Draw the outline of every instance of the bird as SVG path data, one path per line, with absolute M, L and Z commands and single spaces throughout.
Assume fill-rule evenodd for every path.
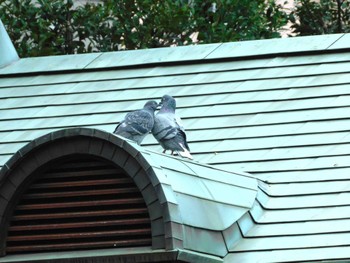
M 172 96 L 168 95 L 164 95 L 161 100 L 162 101 L 158 104 L 162 106 L 159 111 L 155 116 L 155 121 L 152 133 L 155 138 L 160 144 L 164 150 L 163 151 L 165 154 L 167 150 L 171 150 L 171 155 L 174 155 L 174 151 L 175 152 L 182 157 L 193 159 L 192 155 L 190 153 L 190 149 L 188 145 L 185 130 L 183 126 L 180 118 L 175 114 L 176 106 L 176 101 Z
M 154 125 L 154 113 L 158 106 L 158 102 L 151 100 L 146 103 L 142 109 L 133 111 L 126 114 L 123 120 L 118 124 L 113 133 L 118 135 L 136 142 L 139 146 L 144 138 L 149 134 L 152 129 Z

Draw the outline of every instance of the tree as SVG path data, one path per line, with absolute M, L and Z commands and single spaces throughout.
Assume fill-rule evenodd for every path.
M 223 1 L 216 1 L 215 6 L 215 12 L 213 12 L 213 1 L 200 1 L 196 0 L 193 6 L 195 31 L 199 32 L 198 38 L 200 43 L 205 43 L 222 42 L 248 40 L 273 38 L 280 37 L 278 30 L 287 23 L 287 18 L 286 13 L 282 11 L 282 7 L 278 5 L 272 0 L 259 0 L 253 1 L 249 0 Z
M 287 23 L 287 16 L 280 6 L 275 4 L 273 0 L 258 0 L 254 1 L 242 0 L 106 0 L 98 4 L 86 4 L 82 6 L 74 6 L 73 0 L 11 0 L 0 0 L 0 16 L 18 52 L 21 57 L 81 53 L 103 51 L 114 51 L 124 49 L 135 49 L 161 47 L 176 45 L 186 45 L 196 43 L 209 43 L 280 37 L 278 30 Z
M 350 32 L 350 2 L 345 0 L 321 0 L 318 2 L 311 0 L 298 0 L 295 11 L 291 15 L 291 20 L 293 23 L 292 28 L 294 33 L 298 35 L 315 35 L 337 33 L 345 33 Z

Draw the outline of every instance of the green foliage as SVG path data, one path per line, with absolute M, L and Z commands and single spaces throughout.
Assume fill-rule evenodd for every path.
M 216 12 L 213 12 L 211 8 L 213 1 L 203 0 L 194 1 L 195 25 L 196 23 L 195 31 L 199 32 L 199 42 L 204 43 L 248 40 L 281 37 L 277 30 L 287 23 L 287 15 L 281 10 L 281 6 L 275 4 L 275 1 L 271 0 L 267 1 L 263 0 L 258 0 L 254 1 L 248 0 L 236 0 L 216 1 Z
M 62 1 L 54 0 L 49 4 L 42 0 L 38 1 L 38 5 L 34 5 L 31 0 L 15 0 L 11 1 L 1 1 L 1 18 L 6 25 L 9 34 L 14 43 L 19 54 L 23 56 L 31 56 L 66 53 L 70 53 L 70 47 L 69 42 L 72 41 L 72 35 L 69 16 L 72 5 L 72 1 L 67 1 L 63 5 Z
M 10 0 L 0 0 L 0 16 L 18 52 L 21 57 L 96 52 L 114 51 L 122 49 L 133 49 L 163 47 L 175 45 L 184 45 L 196 43 L 208 43 L 279 37 L 278 29 L 287 23 L 287 16 L 273 0 L 258 0 L 254 1 L 244 0 L 139 0 L 106 0 L 99 4 L 87 4 L 80 6 L 74 6 L 73 0 Z
M 344 0 L 321 0 L 318 2 L 311 0 L 298 0 L 296 9 L 291 15 L 290 19 L 293 24 L 292 28 L 294 33 L 298 35 L 315 35 L 337 33 L 345 33 L 350 32 L 350 1 Z

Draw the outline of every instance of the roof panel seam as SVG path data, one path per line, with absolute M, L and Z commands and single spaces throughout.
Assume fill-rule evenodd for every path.
M 96 60 L 102 56 L 104 54 L 102 53 L 101 53 L 93 59 L 82 68 L 85 69 Z
M 328 50 L 334 45 L 342 38 L 346 35 L 345 33 L 343 34 L 337 39 L 326 48 L 326 50 Z
M 208 57 L 209 56 L 215 51 L 223 45 L 223 43 L 219 43 L 221 44 L 219 45 L 208 53 L 205 57 L 204 55 L 204 58 L 201 59 L 206 60 Z

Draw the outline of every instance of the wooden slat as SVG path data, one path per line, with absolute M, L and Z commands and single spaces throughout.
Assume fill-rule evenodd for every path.
M 82 207 L 90 207 L 97 206 L 112 205 L 131 204 L 135 204 L 142 203 L 144 202 L 143 198 L 123 198 L 125 199 L 105 200 L 95 200 L 76 202 L 67 202 L 53 203 L 33 204 L 19 205 L 17 206 L 17 210 L 28 210 L 47 209 L 63 208 Z
M 152 242 L 151 238 L 143 238 L 141 239 L 122 240 L 104 241 L 87 242 L 73 243 L 67 243 L 67 242 L 59 244 L 51 244 L 36 246 L 38 245 L 30 245 L 30 244 L 22 246 L 7 246 L 7 253 L 20 253 L 32 251 L 63 250 L 70 250 L 88 248 L 112 247 L 120 247 L 141 246 L 148 245 Z
M 32 225 L 28 225 L 10 226 L 8 230 L 12 232 L 17 231 L 33 231 L 51 229 L 74 229 L 78 228 L 99 227 L 129 225 L 149 224 L 151 219 L 147 218 L 136 218 L 134 219 L 123 219 L 111 220 L 95 221 L 87 222 L 67 223 L 63 223 Z
M 131 193 L 135 193 L 139 191 L 136 187 L 127 187 L 129 188 L 124 188 L 118 189 L 114 188 L 112 189 L 90 190 L 84 190 L 57 192 L 51 192 L 35 193 L 27 194 L 23 196 L 23 199 L 27 200 L 28 199 L 38 199 L 55 198 L 64 197 L 85 196 L 93 196 L 110 195 L 114 194 Z
M 91 238 L 105 237 L 116 236 L 124 236 L 147 235 L 151 235 L 151 230 L 148 228 L 145 229 L 144 228 L 140 229 L 131 229 L 119 230 L 109 231 L 87 232 L 65 233 L 55 234 L 51 234 L 51 233 L 39 235 L 25 235 L 13 236 L 9 236 L 7 240 L 10 242 L 25 241 L 35 241 L 58 240 L 76 239 Z
M 103 175 L 115 175 L 120 174 L 122 173 L 118 170 L 114 169 L 100 169 L 96 170 L 92 170 L 74 171 L 59 171 L 45 174 L 47 175 L 41 178 L 57 178 L 76 177 L 88 176 L 92 175 L 94 176 Z
M 14 221 L 31 220 L 36 220 L 57 219 L 77 218 L 82 217 L 95 217 L 100 216 L 98 217 L 107 216 L 122 216 L 127 215 L 131 216 L 136 215 L 145 214 L 148 212 L 147 208 L 131 208 L 127 209 L 114 209 L 98 211 L 92 211 L 74 212 L 52 213 L 31 214 L 21 215 L 17 215 L 13 216 L 12 220 Z
M 83 169 L 97 167 L 102 167 L 104 170 L 106 167 L 107 166 L 99 161 L 100 160 L 95 161 L 91 161 L 87 162 L 83 160 L 79 161 L 79 160 L 76 162 L 71 162 L 62 164 L 57 170 L 72 169 L 77 169 L 81 168 Z M 113 169 L 118 171 L 122 171 L 122 169 L 118 169 L 117 167 L 113 167 Z M 48 173 L 46 174 L 50 174 L 52 173 Z
M 35 184 L 30 187 L 32 189 L 38 189 L 57 188 L 76 187 L 91 186 L 102 185 L 121 184 L 126 183 L 130 183 L 130 179 L 128 178 L 118 178 L 114 179 L 110 179 L 90 180 L 84 180 L 68 182 L 59 182 L 41 183 Z

